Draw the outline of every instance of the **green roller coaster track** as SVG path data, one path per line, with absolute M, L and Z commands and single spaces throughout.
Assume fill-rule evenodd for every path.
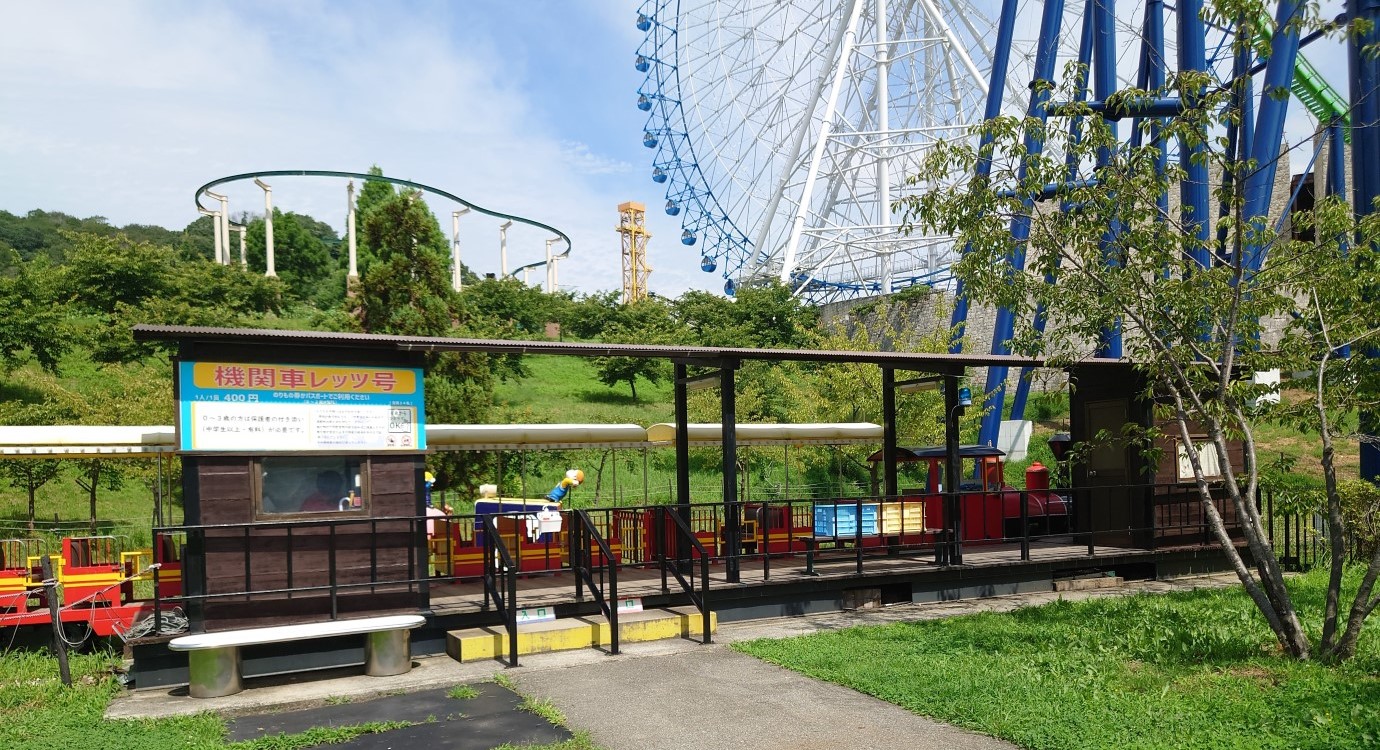
M 1304 105 L 1321 124 L 1328 125 L 1339 118 L 1343 126 L 1345 141 L 1350 144 L 1350 117 L 1348 104 L 1324 79 L 1300 51 L 1297 56 L 1290 88 L 1295 97 Z M 1259 38 L 1267 43 L 1272 37 L 1273 21 L 1267 16 L 1262 15 L 1258 24 Z

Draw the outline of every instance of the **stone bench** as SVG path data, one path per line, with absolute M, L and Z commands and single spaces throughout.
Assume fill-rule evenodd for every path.
M 167 645 L 171 650 L 189 652 L 189 693 L 196 698 L 221 697 L 242 691 L 240 647 L 348 635 L 365 635 L 366 674 L 373 676 L 387 676 L 405 673 L 411 669 L 410 630 L 424 624 L 425 619 L 418 615 L 396 615 L 186 635 L 174 639 Z

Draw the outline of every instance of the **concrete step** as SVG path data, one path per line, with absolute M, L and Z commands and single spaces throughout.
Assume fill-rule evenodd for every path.
M 1124 584 L 1124 578 L 1117 576 L 1099 576 L 1091 577 L 1060 579 L 1054 581 L 1054 591 L 1059 592 L 1078 591 L 1118 587 Z
M 519 656 L 532 654 L 611 645 L 611 631 L 606 617 L 600 616 L 564 618 L 543 622 L 519 624 L 517 650 Z M 620 644 L 676 638 L 702 639 L 702 616 L 693 606 L 635 612 L 619 613 L 618 620 Z M 450 631 L 446 633 L 447 653 L 462 663 L 506 657 L 508 649 L 508 633 L 501 625 Z M 717 614 L 710 611 L 710 634 L 717 631 Z

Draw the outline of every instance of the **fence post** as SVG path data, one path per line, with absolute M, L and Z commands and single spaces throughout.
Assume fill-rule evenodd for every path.
M 53 642 L 55 654 L 57 658 L 62 682 L 69 687 L 73 685 L 67 656 L 65 636 L 61 620 L 60 605 L 58 601 L 58 583 L 54 574 L 51 559 L 48 555 L 42 555 L 40 564 L 53 631 Z

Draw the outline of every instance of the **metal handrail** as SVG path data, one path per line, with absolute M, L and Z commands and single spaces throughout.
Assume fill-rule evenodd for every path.
M 583 586 L 587 585 L 596 598 L 601 610 L 609 621 L 611 654 L 619 654 L 619 640 L 617 582 L 617 565 L 607 542 L 600 534 L 586 511 L 577 509 L 571 515 L 576 519 L 576 528 L 570 536 L 571 546 L 571 566 L 576 574 L 576 601 L 583 601 Z M 605 562 L 600 568 L 602 578 L 607 569 L 607 592 L 597 584 L 593 575 L 593 567 L 591 540 L 596 544 Z
M 498 532 L 494 515 L 484 518 L 484 567 L 485 607 L 491 601 L 502 616 L 508 635 L 509 667 L 518 666 L 517 644 L 518 640 L 518 629 L 516 599 L 516 563 Z M 505 591 L 499 591 L 499 575 L 504 578 Z M 497 570 L 501 562 L 503 571 Z
M 702 620 L 702 643 L 707 644 L 711 642 L 711 617 L 709 605 L 709 568 L 710 554 L 694 534 L 687 523 L 675 512 L 676 508 L 669 506 L 661 506 L 657 514 L 658 526 L 656 530 L 658 542 L 658 554 L 662 577 L 662 590 L 664 594 L 669 593 L 667 573 L 669 569 L 701 614 Z M 680 569 L 681 560 L 675 560 L 673 565 L 668 566 L 666 551 L 667 545 L 666 518 L 672 519 L 678 540 L 683 537 L 688 540 L 691 549 L 699 553 L 700 571 L 700 592 L 696 594 L 693 576 L 688 581 Z

